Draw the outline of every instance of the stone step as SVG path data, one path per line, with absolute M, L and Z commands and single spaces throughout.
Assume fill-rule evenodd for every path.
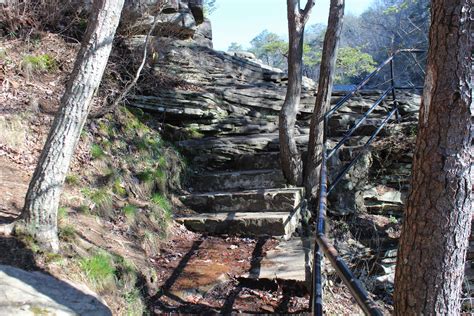
M 264 169 L 279 169 L 280 165 L 279 152 L 256 152 L 252 154 L 238 154 L 232 157 L 228 157 L 211 153 L 200 154 L 199 156 L 195 156 L 192 160 L 194 165 L 203 166 L 208 170 L 222 171 L 227 170 L 241 170 Z
M 250 190 L 255 189 L 278 188 L 285 187 L 286 182 L 282 173 L 281 170 L 273 169 L 260 169 L 256 170 L 250 170 L 227 172 L 216 172 L 199 174 L 191 177 L 189 191 L 194 192 L 206 192 L 229 191 Z
M 267 253 L 260 263 L 242 277 L 256 280 L 267 279 L 272 280 L 276 279 L 281 280 L 303 282 L 308 286 L 311 284 L 312 251 L 314 248 L 314 244 L 310 238 L 299 238 L 293 237 L 290 239 L 285 241 L 281 241 L 276 248 L 267 252 Z
M 197 232 L 206 232 L 210 234 L 221 235 L 223 234 L 245 236 L 265 236 L 282 237 L 288 240 L 299 224 L 301 211 L 302 210 L 298 209 L 292 212 L 233 212 L 211 213 L 206 213 L 188 217 L 176 218 L 176 221 L 185 225 L 187 229 Z
M 250 190 L 235 192 L 213 192 L 188 195 L 180 197 L 181 201 L 187 206 L 197 212 L 203 213 L 236 212 L 264 212 L 269 210 L 281 212 L 294 210 L 302 202 L 303 194 L 303 188 L 283 188 L 281 189 L 264 189 Z

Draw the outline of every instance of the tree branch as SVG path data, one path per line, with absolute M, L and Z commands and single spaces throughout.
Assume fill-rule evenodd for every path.
M 302 25 L 304 26 L 308 20 L 309 18 L 310 13 L 316 2 L 315 0 L 307 0 L 307 1 L 306 5 L 304 9 L 300 11 L 301 21 Z

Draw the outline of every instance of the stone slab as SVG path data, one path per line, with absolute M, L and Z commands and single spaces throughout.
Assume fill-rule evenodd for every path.
M 311 249 L 315 249 L 310 238 L 296 238 L 294 237 L 289 240 L 280 242 L 276 248 L 268 252 L 259 265 L 248 273 L 242 277 L 253 279 L 275 279 L 291 281 L 306 282 L 310 282 L 312 259 L 313 254 Z
M 66 282 L 40 272 L 31 272 L 5 265 L 0 265 L 0 316 L 15 315 L 80 315 L 103 316 L 113 315 L 108 307 L 98 299 L 96 294 L 91 291 L 84 286 Z
M 191 186 L 190 191 L 199 192 L 231 191 L 258 189 L 276 188 L 285 187 L 286 181 L 281 171 L 282 170 L 270 169 L 261 169 L 257 170 L 251 170 L 228 172 L 220 172 L 206 173 L 194 176 L 191 179 Z
M 257 212 L 238 212 L 208 213 L 192 216 L 180 218 L 176 218 L 176 221 L 185 225 L 190 230 L 198 232 L 206 232 L 210 234 L 220 235 L 224 234 L 246 236 L 260 236 L 264 235 L 278 237 L 282 237 L 285 239 L 289 239 L 299 223 L 300 215 L 300 209 L 292 213 L 288 212 L 267 212 L 263 213 Z
M 188 195 L 180 197 L 181 201 L 187 206 L 197 212 L 203 213 L 234 212 L 250 212 L 283 211 L 291 212 L 302 202 L 303 188 L 283 188 L 281 189 L 264 189 L 250 190 L 235 192 L 214 192 Z

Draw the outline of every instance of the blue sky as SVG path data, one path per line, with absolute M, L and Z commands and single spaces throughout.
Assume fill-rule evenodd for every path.
M 244 48 L 249 46 L 249 41 L 265 29 L 283 36 L 287 36 L 286 0 L 217 0 L 216 3 L 218 8 L 210 17 L 213 28 L 213 36 L 214 48 L 218 50 L 226 50 L 231 42 L 236 42 L 242 44 Z M 316 0 L 316 4 L 312 11 L 308 25 L 319 23 L 327 24 L 327 20 L 329 8 L 329 0 Z M 369 7 L 373 0 L 346 0 L 346 13 L 350 13 L 355 15 L 359 15 Z M 302 7 L 307 1 L 301 0 Z

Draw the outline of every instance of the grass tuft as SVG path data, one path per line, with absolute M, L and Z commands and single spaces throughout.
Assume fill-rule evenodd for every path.
M 58 220 L 61 221 L 65 220 L 67 218 L 68 214 L 68 208 L 66 207 L 59 207 L 58 210 Z
M 74 226 L 72 225 L 65 225 L 59 227 L 59 237 L 62 241 L 71 242 L 75 240 L 76 236 L 76 230 Z
M 166 196 L 160 193 L 156 193 L 152 195 L 151 201 L 162 209 L 167 213 L 170 213 L 172 208 L 171 204 Z
M 122 210 L 124 214 L 127 219 L 132 220 L 134 219 L 138 210 L 138 208 L 134 205 L 129 204 L 129 205 L 124 206 Z
M 101 251 L 93 256 L 86 258 L 80 259 L 79 265 L 88 278 L 94 285 L 99 291 L 104 289 L 108 285 L 114 282 L 116 278 L 114 278 L 116 270 L 113 264 L 112 257 L 108 253 Z
M 96 190 L 84 189 L 83 193 L 93 204 L 93 208 L 97 210 L 100 214 L 105 215 L 109 215 L 111 209 L 113 205 L 113 197 L 111 193 L 105 188 L 95 189 Z
M 72 174 L 70 174 L 66 176 L 65 180 L 66 184 L 70 185 L 71 186 L 75 186 L 80 184 L 80 180 L 79 176 Z
M 100 145 L 96 144 L 92 144 L 90 150 L 91 155 L 93 159 L 100 159 L 104 157 L 105 156 L 105 152 L 103 150 Z
M 20 68 L 28 79 L 34 74 L 40 73 L 51 72 L 55 72 L 58 68 L 58 63 L 55 58 L 48 54 L 43 54 L 41 55 L 25 55 L 20 63 Z

